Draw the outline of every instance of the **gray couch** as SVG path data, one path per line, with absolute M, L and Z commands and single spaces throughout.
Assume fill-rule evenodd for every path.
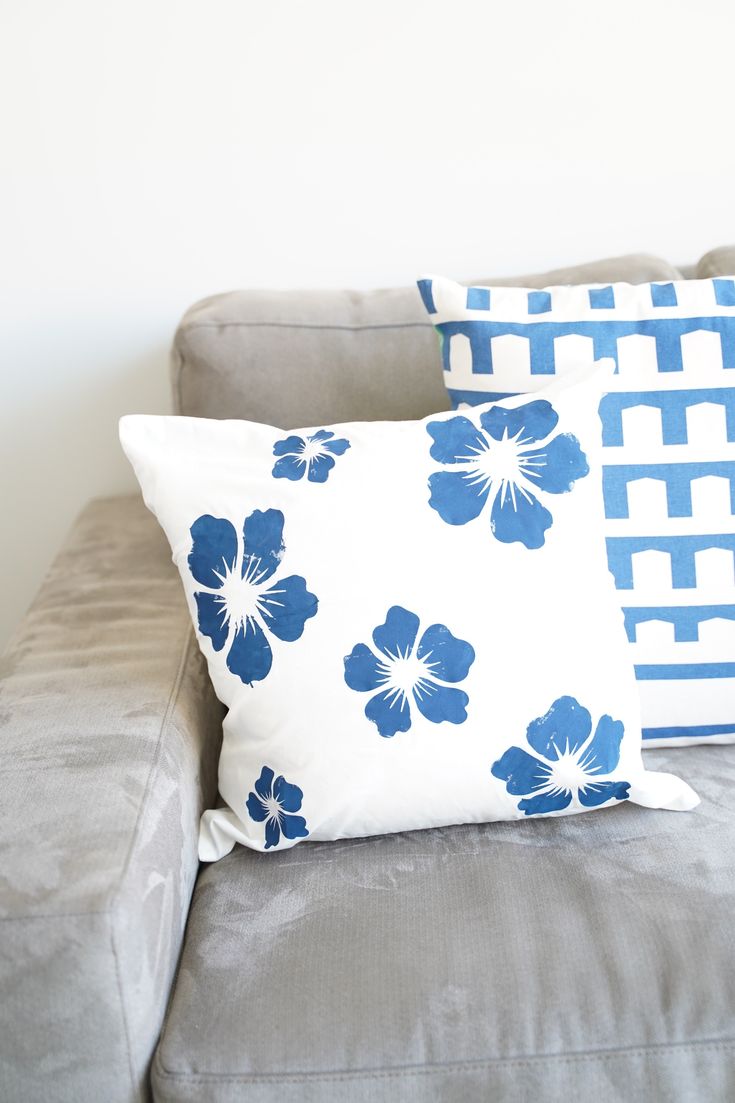
M 196 841 L 199 812 L 214 801 L 222 710 L 210 688 L 164 538 L 137 496 L 93 501 L 80 516 L 6 656 L 0 703 L 2 758 L 0 850 L 0 1098 L 6 1103 L 129 1103 L 134 1100 L 287 1102 L 486 1101 L 734 1101 L 735 1095 L 735 745 L 649 752 L 650 765 L 679 772 L 702 794 L 702 806 L 687 816 L 627 806 L 582 817 L 450 828 L 338 843 L 308 844 L 267 856 L 239 848 L 219 863 L 198 869 Z M 436 339 L 414 289 L 373 292 L 231 293 L 198 303 L 185 316 L 175 338 L 172 375 L 177 410 L 183 414 L 263 420 L 286 428 L 358 418 L 414 418 L 445 407 Z M 634 256 L 513 281 L 539 287 L 551 282 L 671 279 L 682 273 L 655 257 Z M 715 250 L 685 275 L 732 274 L 735 251 Z

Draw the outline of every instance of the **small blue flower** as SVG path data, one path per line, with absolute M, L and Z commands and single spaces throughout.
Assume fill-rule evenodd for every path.
M 601 717 L 593 735 L 591 714 L 575 698 L 566 695 L 555 701 L 547 713 L 530 724 L 527 730 L 527 740 L 536 755 L 516 746 L 511 746 L 491 768 L 492 775 L 506 783 L 506 789 L 513 796 L 524 796 L 517 806 L 528 816 L 560 811 L 568 807 L 574 797 L 583 807 L 596 807 L 612 800 L 628 799 L 630 784 L 625 782 L 600 779 L 614 770 L 618 765 L 624 725 L 607 715 Z
M 292 435 L 275 443 L 273 449 L 274 456 L 280 457 L 273 466 L 272 475 L 276 478 L 284 478 L 294 481 L 300 480 L 307 472 L 308 482 L 325 483 L 335 463 L 334 456 L 342 456 L 351 445 L 347 439 L 334 439 L 334 432 L 322 429 L 304 439 L 303 437 Z
M 292 815 L 301 809 L 303 793 L 298 786 L 288 783 L 282 775 L 274 779 L 274 772 L 269 766 L 263 766 L 260 776 L 254 785 L 255 792 L 251 791 L 246 802 L 248 811 L 252 819 L 259 823 L 265 821 L 265 849 L 278 846 L 282 835 L 291 841 L 307 837 L 309 833 L 303 816 Z
M 419 627 L 419 617 L 398 605 L 388 609 L 385 622 L 374 630 L 372 637 L 379 656 L 365 644 L 359 642 L 344 660 L 346 684 L 352 689 L 361 692 L 380 691 L 370 698 L 365 708 L 365 715 L 376 725 L 380 736 L 391 737 L 398 731 L 405 732 L 411 727 L 410 693 L 423 717 L 436 724 L 445 720 L 456 725 L 467 719 L 466 708 L 469 699 L 466 693 L 442 683 L 456 683 L 465 679 L 476 654 L 470 644 L 453 636 L 446 626 L 437 623 L 426 628 L 415 648 Z
M 495 406 L 480 415 L 481 430 L 466 415 L 429 423 L 426 430 L 435 441 L 430 450 L 432 458 L 454 469 L 433 473 L 429 478 L 430 504 L 447 524 L 463 525 L 479 516 L 489 499 L 492 503 L 490 513 L 491 529 L 496 539 L 505 543 L 519 542 L 532 550 L 544 545 L 546 531 L 552 524 L 552 515 L 539 500 L 538 493 L 559 494 L 570 491 L 576 480 L 587 475 L 589 468 L 577 438 L 570 434 L 551 435 L 558 422 L 558 415 L 547 400 L 535 400 L 514 409 Z
M 284 516 L 279 510 L 270 509 L 265 511 L 256 510 L 245 519 L 241 543 L 235 528 L 229 520 L 206 515 L 200 516 L 191 527 L 192 548 L 188 558 L 189 569 L 195 579 L 204 589 L 194 594 L 200 632 L 211 639 L 215 652 L 227 647 L 226 667 L 247 684 L 264 679 L 272 667 L 272 652 L 264 629 L 283 641 L 291 642 L 301 638 L 306 620 L 316 615 L 318 598 L 307 590 L 305 579 L 297 574 L 282 578 L 266 588 L 266 584 L 277 571 L 285 551 L 283 540 Z

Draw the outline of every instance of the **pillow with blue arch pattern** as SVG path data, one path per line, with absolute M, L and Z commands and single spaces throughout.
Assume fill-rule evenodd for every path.
M 625 630 L 605 558 L 597 408 L 610 365 L 589 366 L 544 391 L 409 423 L 356 423 L 286 432 L 255 423 L 141 415 L 122 418 L 120 439 L 138 477 L 146 503 L 166 531 L 216 693 L 227 708 L 218 782 L 226 807 L 205 811 L 200 829 L 200 857 L 216 860 L 240 843 L 258 850 L 284 849 L 304 840 L 326 840 L 461 823 L 558 816 L 633 803 L 677 810 L 692 809 L 698 798 L 681 779 L 644 770 L 635 677 L 626 652 Z

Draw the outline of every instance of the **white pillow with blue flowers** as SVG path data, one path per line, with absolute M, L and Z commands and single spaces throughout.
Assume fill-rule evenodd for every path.
M 120 435 L 150 507 L 168 536 L 216 692 L 227 708 L 218 784 L 227 807 L 204 812 L 199 839 L 202 860 L 217 860 L 239 842 L 259 850 L 284 849 L 303 839 L 325 840 L 468 822 L 561 815 L 630 802 L 682 811 L 697 805 L 694 792 L 675 776 L 644 771 L 636 690 L 622 619 L 604 553 L 597 407 L 609 367 L 597 365 L 542 392 L 408 423 L 356 423 L 287 433 L 255 423 L 148 416 L 124 417 Z

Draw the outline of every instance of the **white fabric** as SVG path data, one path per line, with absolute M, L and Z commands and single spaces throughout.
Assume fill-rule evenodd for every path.
M 239 842 L 259 850 L 290 846 L 301 838 L 325 840 L 457 823 L 583 811 L 597 803 L 613 805 L 628 796 L 640 804 L 686 810 L 698 802 L 690 788 L 675 777 L 644 772 L 636 689 L 619 608 L 606 564 L 602 520 L 597 407 L 609 364 L 536 396 L 479 407 L 467 417 L 445 412 L 416 423 L 357 423 L 288 435 L 267 425 L 134 415 L 121 422 L 121 439 L 149 505 L 167 533 L 217 694 L 228 707 L 220 765 L 220 793 L 229 807 L 204 813 L 199 851 L 203 860 L 216 860 Z

